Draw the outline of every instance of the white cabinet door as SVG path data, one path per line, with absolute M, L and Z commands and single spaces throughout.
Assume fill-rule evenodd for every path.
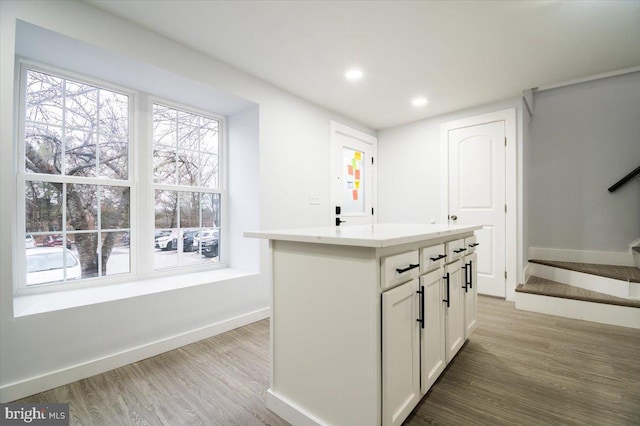
M 470 335 L 476 327 L 477 319 L 477 294 L 478 290 L 477 281 L 477 253 L 472 253 L 464 258 L 464 262 L 462 278 L 464 290 L 465 332 L 465 337 L 468 339 Z
M 400 425 L 410 413 L 420 399 L 419 333 L 420 325 L 418 321 L 418 279 L 414 280 L 388 291 L 382 293 L 382 376 L 383 404 L 382 409 L 383 425 Z
M 425 320 L 421 327 L 421 393 L 425 394 L 443 371 L 446 365 L 445 348 L 445 305 L 443 302 L 443 280 L 444 268 L 440 267 L 434 271 L 425 275 L 420 278 L 420 290 L 424 293 L 420 295 L 423 299 L 420 305 L 424 310 L 421 317 Z
M 464 343 L 465 339 L 464 308 L 464 291 L 462 287 L 461 272 L 462 261 L 458 260 L 445 266 L 444 291 L 444 297 L 446 309 L 446 357 L 447 363 L 450 362 Z

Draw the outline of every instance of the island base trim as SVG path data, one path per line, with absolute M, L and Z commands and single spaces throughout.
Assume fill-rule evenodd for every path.
M 327 424 L 286 398 L 278 394 L 270 388 L 267 390 L 266 401 L 267 408 L 292 425 L 301 426 L 323 426 Z

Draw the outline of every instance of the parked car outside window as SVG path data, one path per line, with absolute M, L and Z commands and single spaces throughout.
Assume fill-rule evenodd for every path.
M 73 252 L 62 247 L 36 247 L 26 251 L 27 285 L 31 285 L 62 281 L 65 279 L 64 271 L 66 266 L 66 280 L 72 280 L 81 278 L 81 268 L 79 260 Z M 63 255 L 66 250 L 66 259 Z
M 34 237 L 30 234 L 26 234 L 26 238 L 25 245 L 27 249 L 35 248 L 36 247 L 36 243 Z
M 204 230 L 195 238 L 194 242 L 195 246 L 200 248 L 203 255 L 208 258 L 217 257 L 219 253 L 219 229 L 211 229 L 209 230 Z
M 178 231 L 173 231 L 167 235 L 162 235 L 155 238 L 155 248 L 163 250 L 177 250 L 178 246 Z M 194 238 L 197 232 L 193 230 L 184 230 L 183 233 L 183 252 L 190 252 L 196 250 L 197 246 L 194 245 Z
M 43 246 L 48 247 L 55 247 L 62 246 L 63 244 L 64 237 L 61 235 L 49 235 L 44 239 L 43 244 Z M 71 249 L 73 245 L 73 242 L 68 238 L 66 238 L 66 248 Z

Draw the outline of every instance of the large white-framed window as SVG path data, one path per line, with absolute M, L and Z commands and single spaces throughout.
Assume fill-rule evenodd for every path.
M 19 95 L 16 170 L 18 236 L 24 229 L 25 239 L 19 238 L 16 247 L 17 280 L 16 289 L 19 294 L 37 293 L 132 281 L 166 275 L 223 267 L 220 245 L 225 194 L 224 156 L 225 138 L 225 117 L 155 98 L 147 105 L 140 100 L 152 99 L 149 94 L 20 58 L 18 78 Z M 169 247 L 160 240 L 168 236 Z
M 154 255 L 154 269 L 158 270 L 220 262 L 222 208 L 224 195 L 223 151 L 224 143 L 224 118 L 219 116 L 160 99 L 151 98 L 153 147 L 153 178 L 154 240 L 156 251 Z

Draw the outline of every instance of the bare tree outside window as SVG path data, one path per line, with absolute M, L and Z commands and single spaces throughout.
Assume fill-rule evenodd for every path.
M 52 247 L 61 246 L 62 258 L 78 256 L 82 278 L 102 276 L 109 274 L 107 266 L 114 248 L 129 233 L 130 189 L 128 185 L 129 137 L 129 96 L 91 85 L 29 69 L 26 73 L 25 122 L 24 132 L 25 172 L 34 176 L 25 181 L 26 232 L 35 236 L 37 244 Z M 69 278 L 68 270 L 61 268 L 61 274 L 49 276 L 54 282 Z M 125 267 L 116 272 L 129 272 L 129 256 L 127 248 Z M 106 185 L 109 181 L 122 181 L 124 184 Z M 27 252 L 28 262 L 32 252 Z
M 219 128 L 220 124 L 218 120 L 156 103 L 153 107 L 153 129 L 154 183 L 164 188 L 156 190 L 155 205 L 156 251 L 155 264 L 157 269 L 219 260 L 220 197 L 219 190 L 220 183 L 219 172 Z M 164 252 L 176 250 L 178 256 L 168 257 Z

